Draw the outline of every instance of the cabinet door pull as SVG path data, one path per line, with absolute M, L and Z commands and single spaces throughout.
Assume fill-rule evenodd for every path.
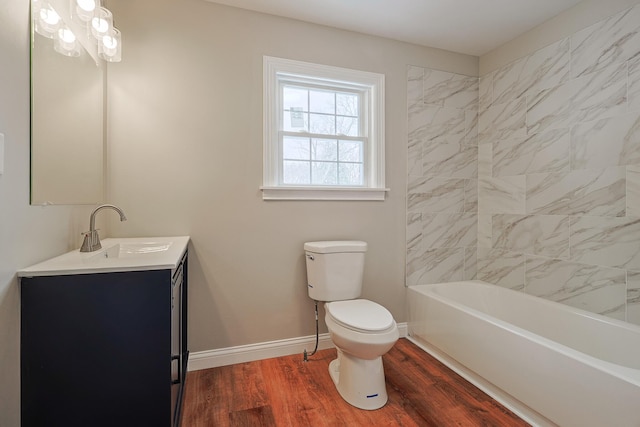
M 179 362 L 180 360 L 180 355 L 173 355 L 171 358 L 172 362 L 176 360 L 178 361 L 178 369 L 177 371 L 178 375 L 176 380 L 172 380 L 171 384 L 179 384 L 182 382 L 181 379 L 181 373 L 182 367 L 181 367 Z

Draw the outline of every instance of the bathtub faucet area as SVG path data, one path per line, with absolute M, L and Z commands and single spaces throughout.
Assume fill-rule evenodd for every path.
M 79 252 L 92 252 L 101 249 L 101 244 L 99 236 L 98 231 L 95 227 L 95 217 L 97 213 L 101 210 L 106 209 L 110 209 L 114 210 L 118 213 L 120 217 L 120 221 L 126 221 L 127 219 L 123 211 L 118 207 L 114 205 L 110 204 L 104 204 L 99 206 L 91 213 L 90 220 L 90 228 L 88 232 L 83 233 L 84 239 L 81 247 Z

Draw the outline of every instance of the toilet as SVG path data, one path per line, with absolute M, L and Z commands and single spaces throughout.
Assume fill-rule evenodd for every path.
M 382 356 L 391 349 L 399 337 L 398 328 L 390 312 L 380 304 L 364 299 L 359 299 L 361 293 L 365 253 L 367 249 L 366 241 L 318 241 L 304 243 L 304 249 L 306 258 L 308 293 L 313 300 L 325 302 L 325 320 L 331 338 L 337 350 L 337 358 L 329 364 L 329 373 L 339 393 L 345 401 L 358 408 L 369 410 L 379 409 L 386 404 L 388 398 L 385 385 Z

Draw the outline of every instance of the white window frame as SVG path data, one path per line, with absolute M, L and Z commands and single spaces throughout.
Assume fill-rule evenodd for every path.
M 264 84 L 263 97 L 263 184 L 261 188 L 264 200 L 384 200 L 386 192 L 390 190 L 385 186 L 384 101 L 384 75 L 380 74 L 278 58 L 264 56 L 263 61 Z M 362 129 L 367 142 L 364 151 L 364 184 L 360 186 L 288 185 L 282 184 L 282 149 L 280 140 L 282 105 L 280 85 L 297 80 L 309 84 L 319 85 L 329 90 L 354 89 L 362 93 L 363 120 Z

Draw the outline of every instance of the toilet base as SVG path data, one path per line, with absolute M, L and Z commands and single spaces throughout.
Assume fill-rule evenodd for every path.
M 338 358 L 332 361 L 329 366 L 329 373 L 339 393 L 346 402 L 358 408 L 368 410 L 374 410 L 382 407 L 386 404 L 388 397 L 386 390 L 382 358 L 380 357 L 370 360 L 356 358 L 338 349 Z

